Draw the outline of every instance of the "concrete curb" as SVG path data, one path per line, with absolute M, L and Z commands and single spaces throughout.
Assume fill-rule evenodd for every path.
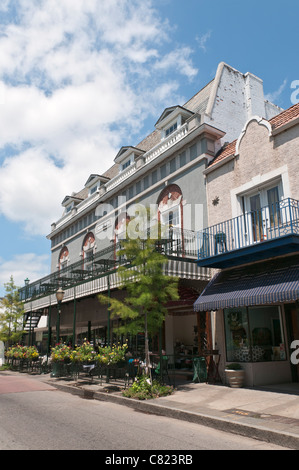
M 144 412 L 186 421 L 239 435 L 250 438 L 260 440 L 295 450 L 299 450 L 299 436 L 295 434 L 281 430 L 273 430 L 273 422 L 270 423 L 263 419 L 263 425 L 258 425 L 255 418 L 239 416 L 230 418 L 226 413 L 216 412 L 214 416 L 203 413 L 186 411 L 173 407 L 153 403 L 152 400 L 142 401 L 124 397 L 114 393 L 89 390 L 83 387 L 75 387 L 70 385 L 58 384 L 53 384 L 53 382 L 47 382 L 56 388 L 69 393 L 80 396 L 83 398 L 110 402 L 131 408 L 135 411 Z

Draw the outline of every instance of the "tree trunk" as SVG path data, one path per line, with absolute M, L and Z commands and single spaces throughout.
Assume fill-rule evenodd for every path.
M 144 316 L 145 318 L 145 371 L 147 376 L 149 376 L 150 363 L 149 352 L 149 348 L 148 331 L 147 318 L 147 314 L 146 312 Z

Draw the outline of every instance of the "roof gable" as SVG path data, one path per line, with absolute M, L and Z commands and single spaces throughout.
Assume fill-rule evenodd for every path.
M 165 109 L 155 125 L 156 128 L 160 129 L 162 128 L 177 117 L 177 116 L 181 114 L 182 115 L 186 118 L 190 117 L 194 114 L 193 111 L 188 110 L 188 109 L 178 105 L 177 106 L 173 106 Z

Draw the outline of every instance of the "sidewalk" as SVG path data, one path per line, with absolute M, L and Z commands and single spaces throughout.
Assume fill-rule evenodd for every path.
M 243 388 L 231 388 L 224 385 L 214 385 L 203 383 L 186 383 L 177 386 L 173 394 L 166 397 L 142 401 L 123 397 L 121 393 L 121 385 L 112 380 L 109 384 L 104 383 L 100 385 L 97 381 L 81 378 L 77 381 L 66 379 L 51 378 L 49 374 L 32 375 L 33 379 L 45 382 L 60 390 L 78 395 L 84 398 L 112 402 L 129 407 L 135 410 L 174 418 L 200 424 L 221 430 L 265 441 L 292 449 L 299 449 L 299 383 L 268 386 L 259 389 Z M 14 375 L 20 373 L 8 371 L 3 374 Z
M 59 389 L 79 395 L 85 398 L 96 399 L 103 401 L 109 401 L 126 406 L 139 411 L 166 416 L 207 426 L 280 445 L 293 449 L 299 449 L 299 383 L 275 385 L 257 389 L 243 388 L 233 388 L 223 385 L 214 385 L 203 383 L 185 383 L 177 387 L 172 395 L 155 399 L 141 401 L 123 397 L 114 380 L 109 384 L 101 384 L 80 379 L 78 382 L 68 381 L 53 378 L 49 376 L 38 376 Z

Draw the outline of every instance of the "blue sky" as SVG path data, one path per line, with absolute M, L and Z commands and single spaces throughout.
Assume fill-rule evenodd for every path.
M 79 0 L 0 0 L 0 150 L 0 296 L 4 294 L 3 284 L 12 274 L 18 286 L 22 286 L 26 276 L 32 281 L 50 273 L 50 243 L 46 238 L 51 224 L 62 215 L 61 203 L 65 196 L 81 189 L 91 173 L 102 173 L 112 165 L 113 159 L 122 145 L 135 145 L 154 129 L 154 124 L 166 106 L 184 103 L 214 77 L 219 62 L 223 61 L 242 72 L 251 72 L 263 79 L 265 96 L 283 109 L 291 106 L 292 82 L 299 80 L 298 59 L 298 25 L 299 5 L 297 0 L 274 1 L 198 0 Z

